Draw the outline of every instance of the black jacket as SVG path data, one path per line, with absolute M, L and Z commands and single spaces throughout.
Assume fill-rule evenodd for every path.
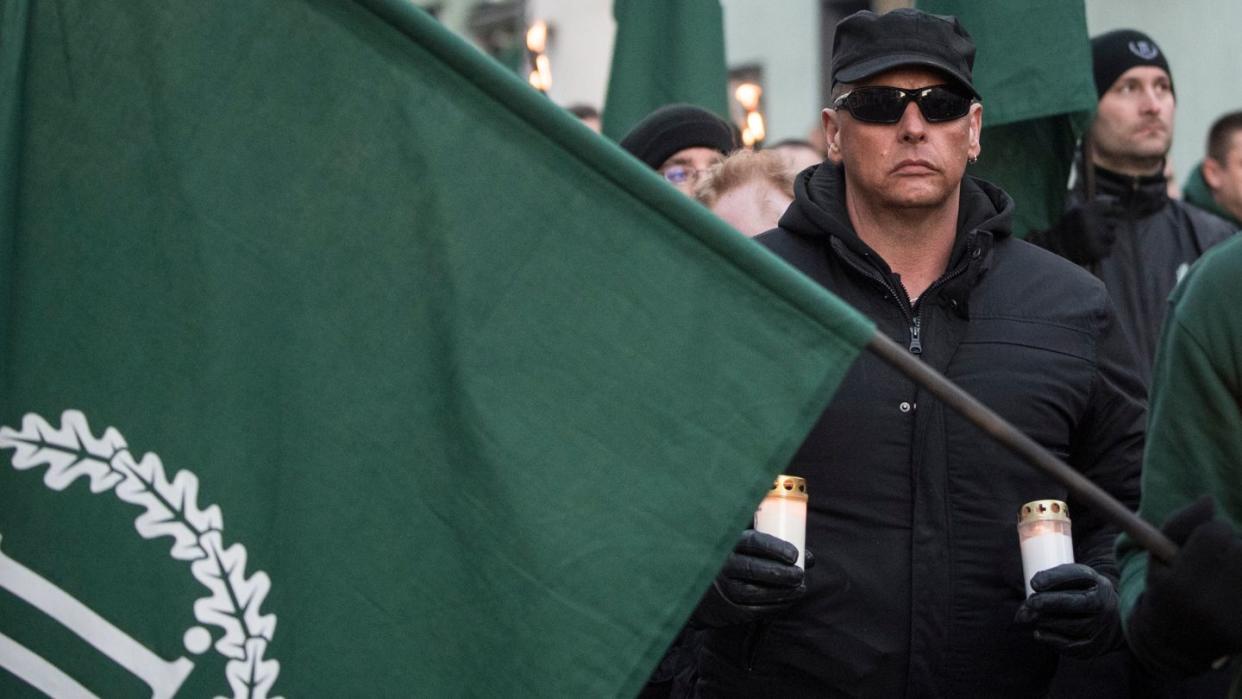
M 1206 211 L 1167 197 L 1167 179 L 1162 174 L 1146 177 L 1134 177 L 1119 174 L 1096 166 L 1096 200 L 1116 205 L 1110 222 L 1117 235 L 1109 256 L 1084 266 L 1103 281 L 1113 301 L 1123 330 L 1132 343 L 1144 383 L 1149 384 L 1169 295 L 1185 270 L 1210 247 L 1230 236 L 1236 229 L 1232 224 Z M 1070 207 L 1081 205 L 1086 197 L 1080 157 L 1078 181 L 1067 202 Z M 1030 241 L 1042 245 L 1042 234 L 1033 234 Z
M 825 589 L 812 568 L 807 598 L 772 623 L 707 631 L 700 670 L 700 693 L 711 696 L 1041 696 L 1055 667 L 1057 657 L 1012 622 L 1024 593 L 1016 526 L 1018 508 L 1026 501 L 1048 498 L 1069 499 L 1077 559 L 1116 579 L 1112 545 L 1117 530 L 1067 496 L 1064 489 L 1011 454 L 874 356 L 863 352 L 788 469 L 807 478 L 811 494 L 807 546 L 822 564 L 841 566 L 851 583 L 845 591 Z M 776 229 L 760 236 L 760 242 L 870 317 L 885 332 L 1132 508 L 1137 506 L 1145 399 L 1101 283 L 1068 262 L 1008 235 L 1012 200 L 998 188 L 969 177 L 963 183 L 959 232 L 948 270 L 913 306 L 885 263 L 856 236 L 845 213 L 842 170 L 827 164 L 802 172 L 796 184 L 796 199 Z

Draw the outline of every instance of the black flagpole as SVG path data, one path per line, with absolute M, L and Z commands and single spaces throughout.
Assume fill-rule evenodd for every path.
M 987 407 L 910 353 L 903 347 L 877 331 L 868 345 L 868 349 L 965 417 L 1008 449 L 1030 464 L 1045 472 L 1063 485 L 1080 501 L 1101 512 L 1152 554 L 1167 563 L 1177 554 L 1177 546 L 1159 530 L 1137 516 L 1117 500 L 1077 471 L 1063 462 Z

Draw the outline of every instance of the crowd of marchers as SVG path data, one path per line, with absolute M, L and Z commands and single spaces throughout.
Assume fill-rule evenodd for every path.
M 1080 146 L 1065 212 L 1052 226 L 1020 240 L 1010 229 L 1016 203 L 1002 188 L 969 174 L 982 149 L 981 128 L 987 96 L 975 91 L 973 39 L 957 19 L 905 9 L 883 14 L 856 12 L 837 25 L 833 44 L 831 102 L 822 112 L 822 139 L 739 151 L 735 128 L 708 111 L 680 103 L 656 110 L 624 136 L 620 145 L 668 182 L 868 316 L 884 332 L 1163 532 L 1180 548 L 1170 561 L 1154 557 L 1123 536 L 1111 519 L 995 443 L 972 424 L 878 358 L 862 355 L 786 469 L 811 484 L 804 571 L 795 545 L 747 528 L 645 688 L 645 696 L 1106 697 L 1239 696 L 1235 656 L 1242 652 L 1242 325 L 1229 300 L 1242 297 L 1242 245 L 1234 235 L 1242 218 L 1242 112 L 1224 116 L 1211 128 L 1205 157 L 1180 200 L 1171 194 L 1167 162 L 1179 96 L 1169 61 L 1153 38 L 1134 29 L 1109 32 L 1090 41 L 1099 109 Z M 1028 591 L 1014 528 L 1020 505 L 1040 499 L 1065 501 L 1072 521 L 1073 560 L 1035 573 Z

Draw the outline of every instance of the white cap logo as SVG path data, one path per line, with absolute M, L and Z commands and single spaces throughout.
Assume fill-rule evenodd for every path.
M 1159 54 L 1159 49 L 1153 44 L 1144 40 L 1135 41 L 1129 42 L 1128 47 L 1132 54 L 1144 60 L 1154 60 Z

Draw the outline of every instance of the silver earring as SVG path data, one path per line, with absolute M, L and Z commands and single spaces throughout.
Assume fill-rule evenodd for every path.
M 978 160 L 978 156 L 969 156 L 968 159 L 968 164 L 975 164 Z

